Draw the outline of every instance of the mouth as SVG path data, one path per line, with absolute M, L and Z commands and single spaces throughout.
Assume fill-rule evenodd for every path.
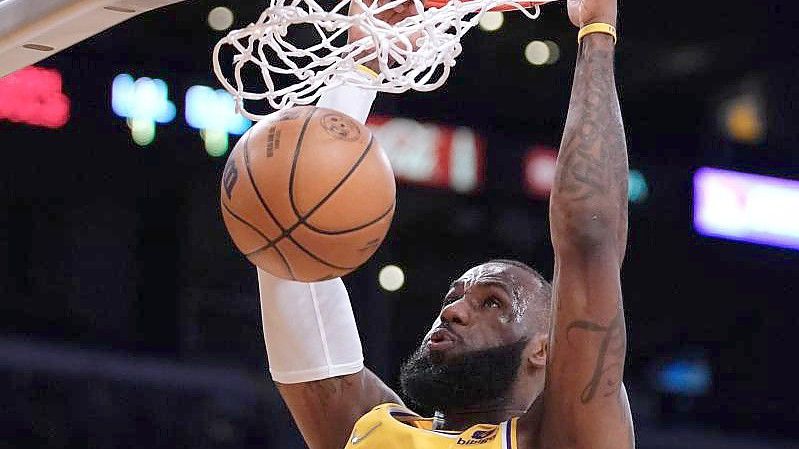
M 456 335 L 450 331 L 444 328 L 438 328 L 430 334 L 426 344 L 428 350 L 432 352 L 435 351 L 442 351 L 450 349 L 454 346 L 458 339 Z

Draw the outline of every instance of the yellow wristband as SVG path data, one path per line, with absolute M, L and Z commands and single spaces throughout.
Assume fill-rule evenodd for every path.
M 609 24 L 605 23 L 598 22 L 587 25 L 581 28 L 578 34 L 578 43 L 580 43 L 584 37 L 589 34 L 596 33 L 602 33 L 611 35 L 613 37 L 614 45 L 617 43 L 617 33 L 615 27 Z
M 358 64 L 357 66 L 356 64 L 356 69 L 374 78 L 378 78 L 380 76 L 375 71 L 364 65 L 360 64 Z

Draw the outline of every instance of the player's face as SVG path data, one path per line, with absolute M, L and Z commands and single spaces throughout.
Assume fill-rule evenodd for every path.
M 532 301 L 530 289 L 523 287 L 529 275 L 519 268 L 499 263 L 488 263 L 470 269 L 459 278 L 453 282 L 443 301 L 440 314 L 423 341 L 422 350 L 429 351 L 432 361 L 445 361 L 459 354 L 493 348 L 514 343 L 529 336 L 529 318 L 526 313 L 528 306 Z

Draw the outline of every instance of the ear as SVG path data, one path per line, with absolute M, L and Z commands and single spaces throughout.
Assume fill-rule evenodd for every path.
M 531 367 L 539 369 L 544 368 L 546 365 L 548 348 L 549 335 L 546 333 L 536 333 L 529 343 L 527 347 L 526 355 L 527 361 Z

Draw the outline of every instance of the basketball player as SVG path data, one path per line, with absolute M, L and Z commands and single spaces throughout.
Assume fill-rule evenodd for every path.
M 625 138 L 615 85 L 613 68 L 617 0 L 567 0 L 569 18 L 581 31 L 575 76 L 550 206 L 551 235 L 555 252 L 555 270 L 552 285 L 530 267 L 518 261 L 496 260 L 471 268 L 453 282 L 445 294 L 440 313 L 414 355 L 402 366 L 400 383 L 408 404 L 363 365 L 361 346 L 347 293 L 340 279 L 314 283 L 283 281 L 259 270 L 262 312 L 270 372 L 310 449 L 441 449 L 467 445 L 488 449 L 621 449 L 634 447 L 631 413 L 622 381 L 626 342 L 619 273 L 625 251 L 627 230 L 627 160 Z M 338 109 L 365 123 L 375 93 L 343 85 L 323 95 L 318 105 Z M 435 411 L 433 418 L 422 418 L 412 408 Z M 396 10 L 390 18 L 393 24 L 411 11 Z

